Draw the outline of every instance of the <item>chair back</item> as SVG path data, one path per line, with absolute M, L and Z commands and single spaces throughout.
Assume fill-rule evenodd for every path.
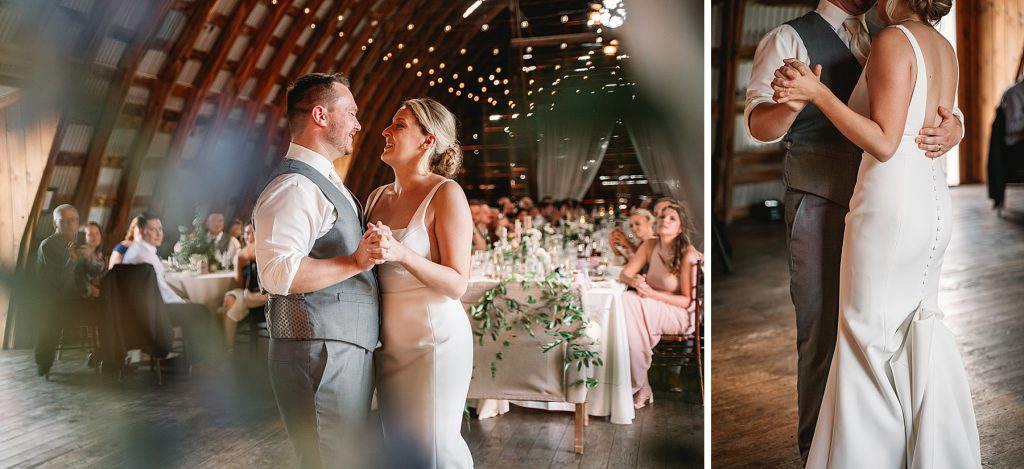
M 118 367 L 127 350 L 139 349 L 156 358 L 165 358 L 172 348 L 174 335 L 171 321 L 162 300 L 154 268 L 148 264 L 118 264 L 112 268 L 102 280 L 101 289 L 105 304 L 105 320 L 104 347 L 108 354 L 109 363 Z

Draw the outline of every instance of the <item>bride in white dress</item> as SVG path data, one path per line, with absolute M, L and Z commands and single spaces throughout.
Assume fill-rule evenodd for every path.
M 915 141 L 919 128 L 938 124 L 937 107 L 952 108 L 958 82 L 956 52 L 932 26 L 951 9 L 951 0 L 884 0 L 878 3 L 882 19 L 891 25 L 876 36 L 865 71 L 846 106 L 818 81 L 819 69 L 791 60 L 773 84 L 777 101 L 802 100 L 815 103 L 847 138 L 864 150 L 844 234 L 840 283 L 840 313 L 837 343 L 807 464 L 808 468 L 981 468 L 979 440 L 967 377 L 953 336 L 943 323 L 937 300 L 940 270 L 951 231 L 951 203 L 941 159 L 928 159 Z
M 367 219 L 372 224 L 366 235 L 378 237 L 384 253 L 379 270 L 382 299 L 381 347 L 377 352 L 377 390 L 386 439 L 403 444 L 411 442 L 416 467 L 465 468 L 473 466 L 472 456 L 461 434 L 461 423 L 471 378 L 473 345 L 471 326 L 459 299 L 466 291 L 470 274 L 472 236 L 473 228 L 467 199 L 460 185 L 449 179 L 461 165 L 461 148 L 457 142 L 455 117 L 444 106 L 430 99 L 413 99 L 405 102 L 383 133 L 386 143 L 381 159 L 395 171 L 395 181 L 372 192 L 368 198 Z

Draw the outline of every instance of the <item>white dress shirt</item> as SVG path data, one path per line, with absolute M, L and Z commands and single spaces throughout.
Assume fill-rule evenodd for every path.
M 771 86 L 775 71 L 784 64 L 783 59 L 794 58 L 813 67 L 810 63 L 809 53 L 801 37 L 793 27 L 786 23 L 775 28 L 762 38 L 755 52 L 750 81 L 748 85 L 744 113 L 744 126 L 748 135 L 753 141 L 761 143 L 773 143 L 782 140 L 784 135 L 770 141 L 760 141 L 749 134 L 749 118 L 752 111 L 757 105 L 775 102 L 772 98 L 774 92 Z M 846 46 L 850 46 L 851 36 L 843 25 L 844 21 L 852 15 L 827 0 L 820 0 L 815 12 L 822 16 Z
M 277 177 L 270 182 L 259 197 L 254 208 L 254 227 L 256 260 L 259 266 L 261 286 L 271 294 L 287 295 L 302 260 L 308 256 L 316 240 L 326 234 L 336 222 L 338 214 L 334 206 L 314 183 L 306 177 L 298 174 L 285 174 Z M 292 142 L 285 157 L 290 158 L 310 165 L 318 172 L 334 182 L 352 205 L 354 211 L 358 214 L 358 207 L 353 196 L 342 184 L 330 160 L 316 152 Z
M 146 263 L 152 265 L 156 274 L 159 288 L 163 302 L 167 304 L 182 303 L 186 303 L 166 282 L 164 274 L 164 267 L 156 252 L 157 248 L 141 239 L 137 238 L 124 254 L 122 263 L 127 264 L 141 264 Z
M 744 127 L 748 137 L 756 143 L 774 143 L 783 139 L 784 135 L 770 141 L 761 141 L 750 134 L 749 124 L 750 114 L 757 105 L 775 102 L 772 98 L 774 92 L 771 86 L 775 71 L 784 64 L 783 59 L 794 58 L 812 67 L 807 49 L 801 37 L 791 25 L 784 24 L 775 28 L 764 36 L 756 49 L 752 66 L 752 71 L 747 90 L 744 112 Z M 850 47 L 851 36 L 842 23 L 852 16 L 828 0 L 820 0 L 815 12 L 822 16 L 846 46 Z M 953 112 L 963 124 L 964 118 L 959 108 L 954 108 Z M 857 19 L 866 30 L 864 15 L 858 15 Z

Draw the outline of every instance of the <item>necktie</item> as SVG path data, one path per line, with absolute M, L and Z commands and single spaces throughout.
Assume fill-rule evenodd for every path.
M 844 27 L 850 35 L 850 42 L 849 44 L 851 52 L 863 67 L 866 62 L 870 50 L 870 45 L 869 32 L 863 23 L 860 17 L 849 17 L 844 22 Z

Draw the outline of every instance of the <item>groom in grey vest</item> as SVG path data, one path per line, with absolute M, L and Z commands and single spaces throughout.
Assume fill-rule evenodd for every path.
M 758 142 L 777 142 L 784 139 L 786 151 L 783 171 L 792 299 L 796 310 L 798 361 L 798 440 L 801 456 L 806 463 L 836 342 L 839 303 L 839 271 L 846 216 L 856 181 L 862 151 L 842 135 L 814 105 L 802 102 L 781 104 L 773 102 L 772 80 L 793 70 L 784 67 L 783 59 L 795 58 L 807 64 L 822 66 L 821 80 L 840 100 L 847 101 L 858 81 L 870 50 L 870 33 L 865 14 L 875 4 L 875 0 L 821 0 L 816 9 L 769 32 L 761 41 L 756 51 L 747 96 L 745 120 L 749 135 Z M 958 143 L 962 135 L 961 121 L 940 107 L 942 122 L 938 127 L 922 129 L 917 141 L 928 157 L 940 156 Z
M 364 236 L 362 207 L 344 185 L 333 167 L 333 160 L 352 152 L 353 137 L 361 128 L 356 116 L 357 108 L 346 78 L 339 74 L 309 74 L 298 79 L 287 92 L 287 113 L 292 139 L 286 155 L 259 196 L 254 211 L 255 248 L 261 286 L 270 294 L 266 317 L 270 334 L 269 372 L 278 407 L 302 468 L 357 466 L 365 455 L 363 444 L 372 391 L 373 350 L 377 347 L 380 327 L 378 282 L 372 268 L 383 255 L 383 247 Z

